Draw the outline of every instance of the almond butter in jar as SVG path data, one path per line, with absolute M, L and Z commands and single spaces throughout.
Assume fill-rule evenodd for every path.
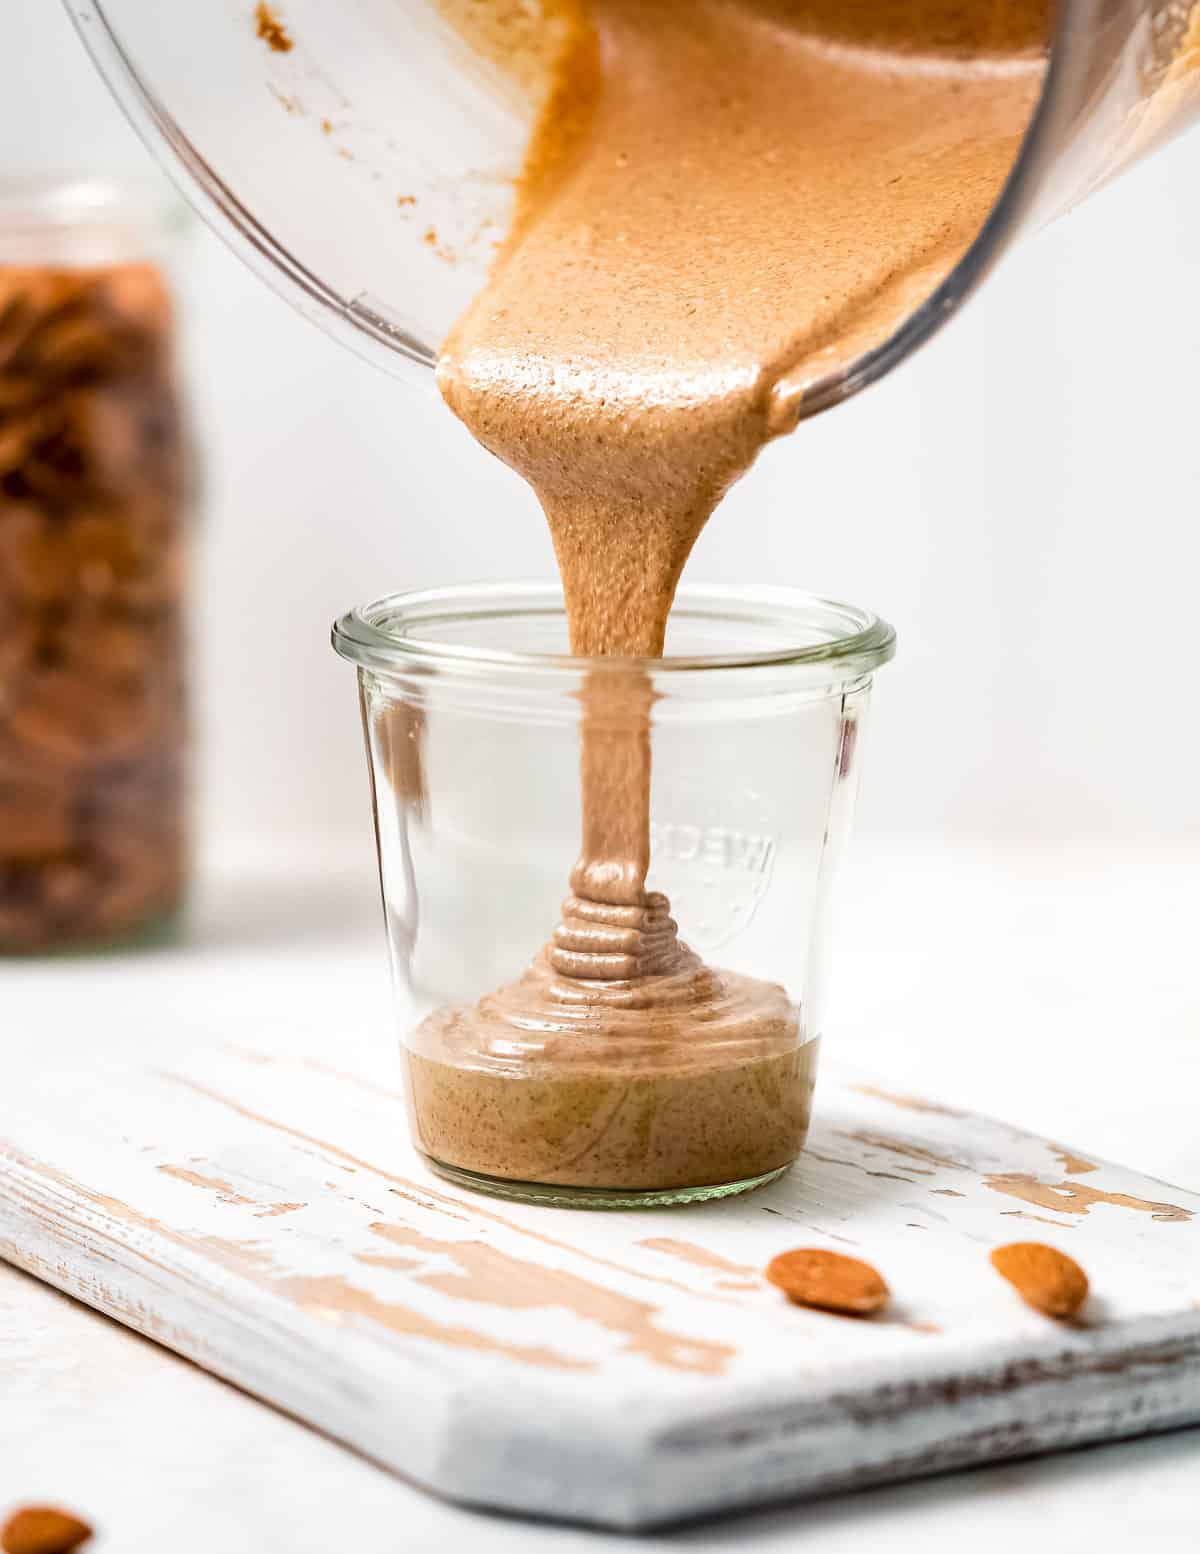
M 22 953 L 156 938 L 174 920 L 183 895 L 187 865 L 186 796 L 185 596 L 190 453 L 175 380 L 173 304 L 160 262 L 162 217 L 147 204 L 105 184 L 0 182 L 0 952 Z

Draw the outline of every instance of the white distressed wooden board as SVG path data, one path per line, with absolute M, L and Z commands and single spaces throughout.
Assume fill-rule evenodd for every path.
M 84 1021 L 58 1033 L 6 1031 L 0 1045 L 0 1255 L 433 1490 L 474 1504 L 628 1528 L 1170 1427 L 1200 1419 L 1200 1197 L 1095 1161 L 1002 1124 L 905 1098 L 902 1083 L 868 1085 L 825 1068 L 810 1151 L 787 1178 L 747 1198 L 683 1209 L 613 1214 L 526 1208 L 453 1191 L 425 1172 L 408 1147 L 394 1059 L 377 1043 L 259 1018 L 231 1005 L 223 1022 L 190 1018 L 186 1000 L 151 1023 L 144 1009 L 94 1041 Z M 775 1251 L 807 1243 L 859 1252 L 883 1269 L 897 1298 L 887 1320 L 862 1323 L 790 1307 L 758 1274 Z M 990 1247 L 1011 1239 L 1044 1239 L 1071 1251 L 1092 1275 L 1094 1296 L 1081 1326 L 1059 1327 L 1024 1307 L 987 1264 Z

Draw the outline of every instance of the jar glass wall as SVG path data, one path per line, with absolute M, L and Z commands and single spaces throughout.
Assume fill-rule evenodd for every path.
M 679 1201 L 743 1190 L 785 1170 L 805 1142 L 822 1025 L 831 884 L 848 828 L 873 670 L 893 653 L 892 630 L 867 613 L 786 590 L 681 589 L 662 661 L 569 658 L 561 598 L 552 586 L 497 586 L 393 596 L 343 618 L 333 630 L 336 649 L 357 664 L 374 802 L 384 903 L 414 1140 L 435 1170 L 462 1183 L 511 1196 L 596 1205 Z M 636 906 L 599 908 L 564 896 L 581 840 L 581 743 L 587 761 L 652 762 L 649 812 L 628 823 L 648 830 L 650 875 Z M 596 957 L 617 969 L 602 986 L 589 979 Z

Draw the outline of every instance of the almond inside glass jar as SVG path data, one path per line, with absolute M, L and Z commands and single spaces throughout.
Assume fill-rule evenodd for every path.
M 62 262 L 63 234 L 54 234 L 54 263 L 5 263 L 5 204 L 0 197 L 0 951 L 25 952 L 119 940 L 165 922 L 180 902 L 186 876 L 186 743 L 184 607 L 187 490 L 186 443 L 174 375 L 172 304 L 162 272 L 149 261 Z

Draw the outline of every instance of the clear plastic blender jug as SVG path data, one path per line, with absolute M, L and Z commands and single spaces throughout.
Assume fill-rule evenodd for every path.
M 440 341 L 479 286 L 512 213 L 512 178 L 519 168 L 534 108 L 505 74 L 490 67 L 444 19 L 444 0 L 288 0 L 276 10 L 232 0 L 65 0 L 82 37 L 133 122 L 208 220 L 301 311 L 388 370 L 429 383 Z M 975 241 L 939 287 L 882 344 L 804 388 L 803 413 L 812 415 L 874 381 L 932 335 L 968 296 L 1015 237 L 1059 214 L 1200 113 L 1200 5 L 1190 0 L 1057 0 L 1042 95 L 1007 183 Z M 554 26 L 553 14 L 528 0 L 529 27 Z

